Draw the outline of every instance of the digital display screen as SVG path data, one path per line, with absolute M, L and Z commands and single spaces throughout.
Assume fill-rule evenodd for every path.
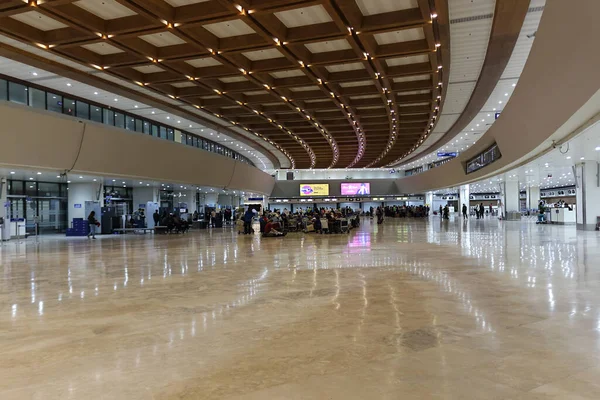
M 370 187 L 370 183 L 341 183 L 341 195 L 346 196 L 359 195 L 357 196 L 366 195 L 371 195 Z
M 301 184 L 300 187 L 300 197 L 321 196 L 329 196 L 329 184 Z

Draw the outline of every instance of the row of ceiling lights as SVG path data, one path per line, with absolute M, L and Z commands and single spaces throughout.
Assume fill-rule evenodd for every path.
M 268 139 L 263 135 L 253 132 L 258 137 L 266 141 L 279 150 L 290 160 L 293 169 L 295 166 L 295 162 L 291 155 L 277 144 L 275 144 L 272 140 Z M 51 50 L 55 45 L 46 45 L 42 43 L 33 42 L 34 45 L 46 50 Z M 104 34 L 100 32 L 96 32 L 96 35 L 105 40 L 112 39 L 115 35 Z M 170 29 L 180 26 L 180 23 L 171 24 L 166 21 L 161 21 Z M 105 70 L 109 68 L 108 66 L 99 66 L 95 64 L 89 64 L 93 67 L 100 70 Z M 36 0 L 29 0 L 28 4 L 33 7 L 37 7 L 39 2 Z M 151 57 L 145 57 L 154 63 L 159 63 L 163 61 L 162 59 L 158 59 Z M 137 81 L 132 82 L 142 87 L 146 87 L 150 84 Z M 311 155 L 311 159 L 316 163 L 316 158 L 311 148 L 309 155 Z M 166 95 L 172 99 L 178 100 L 178 96 Z M 220 119 L 223 117 L 216 113 L 212 113 Z M 189 79 L 195 81 L 199 78 L 186 77 Z M 207 49 L 214 55 L 216 53 L 211 49 Z M 194 104 L 195 108 L 201 109 L 202 107 Z M 308 146 L 302 146 L 306 149 Z

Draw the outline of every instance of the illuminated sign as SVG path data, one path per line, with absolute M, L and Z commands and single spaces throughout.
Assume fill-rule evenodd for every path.
M 370 195 L 371 191 L 370 190 L 370 183 L 341 183 L 341 195 L 345 196 L 356 195 L 360 196 L 361 195 Z
M 300 184 L 300 197 L 313 196 L 329 196 L 329 184 Z

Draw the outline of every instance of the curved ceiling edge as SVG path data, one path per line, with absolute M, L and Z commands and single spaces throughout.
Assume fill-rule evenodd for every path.
M 55 62 L 13 47 L 4 43 L 0 43 L 0 56 L 4 57 L 33 66 L 64 77 L 75 79 L 79 81 L 113 93 L 143 102 L 149 105 L 182 117 L 194 120 L 211 129 L 219 131 L 225 131 L 233 137 L 258 151 L 262 153 L 272 162 L 274 166 L 281 168 L 281 163 L 275 154 L 270 150 L 258 143 L 250 140 L 226 127 L 217 124 L 196 114 L 189 113 L 179 108 L 155 98 L 119 85 L 114 85 L 107 81 L 95 76 Z
M 529 1 L 517 0 L 497 0 L 495 6 L 494 17 L 488 46 L 484 62 L 477 82 L 469 100 L 461 115 L 445 134 L 435 142 L 431 143 L 430 147 L 435 146 L 440 147 L 449 142 L 465 128 L 477 115 L 484 106 L 500 79 L 511 57 L 516 44 L 529 8 Z M 401 166 L 420 156 L 421 152 L 405 159 L 399 160 L 389 165 L 394 167 Z M 395 163 L 401 161 L 402 165 Z
M 529 57 L 514 93 L 500 117 L 477 143 L 454 160 L 442 166 L 411 177 L 401 178 L 396 182 L 404 193 L 413 193 L 449 187 L 453 187 L 489 176 L 528 155 L 558 132 L 568 122 L 573 126 L 580 126 L 600 111 L 599 97 L 600 79 L 595 67 L 600 61 L 600 53 L 590 51 L 596 44 L 594 39 L 600 36 L 600 26 L 594 23 L 594 16 L 600 14 L 600 2 L 589 0 L 583 1 L 576 9 L 558 0 L 548 0 Z M 465 174 L 464 163 L 486 149 L 495 142 L 500 146 L 502 158 L 490 166 L 469 175 Z

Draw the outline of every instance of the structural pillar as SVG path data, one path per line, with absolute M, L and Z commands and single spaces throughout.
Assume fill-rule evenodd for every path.
M 462 213 L 463 204 L 464 205 L 466 205 L 467 211 L 467 213 L 469 213 L 470 207 L 470 187 L 468 184 L 460 187 L 459 196 L 459 201 L 460 201 L 458 213 Z
M 9 210 L 8 199 L 7 195 L 8 191 L 8 182 L 6 178 L 2 176 L 0 183 L 0 217 L 4 219 L 4 224 L 0 228 L 0 240 L 4 241 L 10 239 L 10 224 L 9 217 L 10 219 Z
M 433 212 L 433 192 L 427 192 L 425 198 L 425 204 L 430 207 L 430 208 Z
M 188 212 L 192 214 L 197 211 L 197 190 L 193 189 L 190 189 L 186 194 L 186 202 L 188 206 Z
M 528 210 L 537 210 L 538 208 L 539 203 L 540 199 L 540 187 L 538 186 L 528 186 L 526 190 L 527 199 L 526 202 L 526 206 Z
M 501 185 L 501 202 L 502 204 L 500 208 L 504 219 L 513 220 L 520 220 L 520 196 L 519 181 L 507 179 Z
M 575 165 L 576 193 L 576 213 L 577 229 L 584 230 L 595 230 L 600 216 L 600 181 L 600 163 L 593 161 L 586 161 Z

